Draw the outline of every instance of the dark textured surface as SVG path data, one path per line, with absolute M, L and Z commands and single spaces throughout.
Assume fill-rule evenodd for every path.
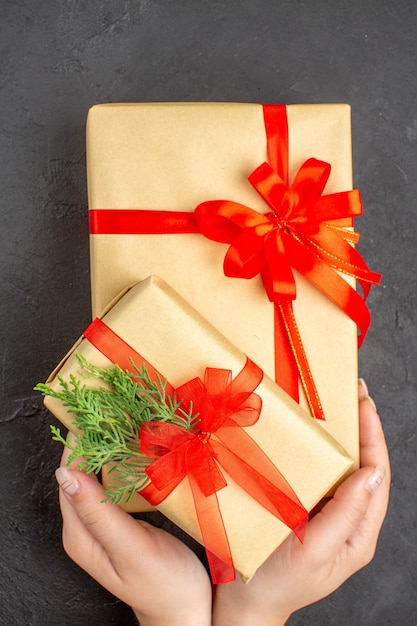
M 384 626 L 417 624 L 416 440 L 415 429 L 416 398 L 417 236 L 416 204 L 417 186 L 417 9 L 414 1 L 347 0 L 119 0 L 111 2 L 92 0 L 0 0 L 0 165 L 1 213 L 0 244 L 1 317 L 0 526 L 0 624 L 7 626 L 100 626 L 134 624 L 129 609 L 113 599 L 67 559 L 60 545 L 60 521 L 53 473 L 60 453 L 50 440 L 47 426 L 50 419 L 31 386 L 46 377 L 90 319 L 84 132 L 87 109 L 96 102 L 202 100 L 302 103 L 347 102 L 353 106 L 353 145 L 355 184 L 362 190 L 366 215 L 356 222 L 362 234 L 360 249 L 372 267 L 383 272 L 383 285 L 369 297 L 374 322 L 360 357 L 360 365 L 383 418 L 393 463 L 392 501 L 374 562 L 329 598 L 292 616 L 290 625 Z

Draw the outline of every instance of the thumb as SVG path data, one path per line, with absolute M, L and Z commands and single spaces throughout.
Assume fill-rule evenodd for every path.
M 89 558 L 85 548 L 88 546 L 97 553 L 103 552 L 112 560 L 123 555 L 129 542 L 125 540 L 132 534 L 136 536 L 139 530 L 134 519 L 116 505 L 102 502 L 104 498 L 101 484 L 91 475 L 64 467 L 56 469 L 56 478 L 60 488 L 60 501 L 64 524 L 63 531 L 63 538 L 65 550 L 83 568 L 83 561 Z
M 305 542 L 326 559 L 338 553 L 344 544 L 351 538 L 366 515 L 371 498 L 383 479 L 384 475 L 384 468 L 379 466 L 375 468 L 369 467 L 358 470 L 339 487 L 334 496 L 312 520 L 309 524 Z

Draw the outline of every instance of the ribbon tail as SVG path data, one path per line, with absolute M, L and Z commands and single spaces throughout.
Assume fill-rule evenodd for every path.
M 206 553 L 213 584 L 223 584 L 234 581 L 236 576 L 229 544 L 216 493 L 205 496 L 191 472 L 188 477 L 203 543 Z M 171 492 L 172 488 L 159 491 L 151 482 L 138 492 L 152 506 L 159 506 Z
M 214 584 L 224 584 L 235 580 L 235 570 L 226 531 L 220 509 L 216 493 L 206 496 L 202 491 L 192 473 L 189 473 L 189 480 L 192 493 L 199 526 L 209 565 L 212 580 Z
M 298 498 L 296 494 L 282 474 L 263 451 L 245 431 L 231 427 L 226 427 L 221 429 L 216 433 L 222 443 L 212 442 L 220 463 L 234 481 L 262 506 L 294 532 L 301 542 L 303 541 L 304 533 L 308 519 L 308 512 Z M 244 460 L 250 458 L 250 465 Z M 240 450 L 238 455 L 232 450 Z
M 286 348 L 285 361 L 289 363 L 287 370 L 283 369 L 279 373 L 287 387 L 290 390 L 292 397 L 298 401 L 298 389 L 295 391 L 295 370 L 297 371 L 304 391 L 311 414 L 315 419 L 325 420 L 323 409 L 321 403 L 304 348 L 292 308 L 292 302 L 275 302 L 276 315 L 280 317 L 281 324 L 275 326 L 278 330 L 284 328 L 288 342 Z M 276 347 L 276 358 L 280 359 L 284 356 L 277 353 Z M 282 344 L 282 340 L 276 335 L 275 340 Z M 290 347 L 290 354 L 288 348 L 288 343 Z M 290 355 L 290 360 L 286 359 Z
M 153 506 L 158 506 L 168 497 L 179 483 L 187 476 L 191 491 L 195 510 L 203 544 L 205 548 L 211 576 L 214 584 L 223 584 L 235 580 L 235 569 L 226 531 L 220 509 L 216 491 L 205 495 L 193 471 L 189 471 L 179 475 L 174 481 L 168 481 L 167 485 L 156 488 L 152 480 L 138 492 Z M 156 464 L 166 457 L 161 456 Z M 148 468 L 152 468 L 152 464 Z
M 274 348 L 275 354 L 274 358 L 275 366 L 275 382 L 289 395 L 297 402 L 299 402 L 299 396 L 298 373 L 297 367 L 282 315 L 276 303 L 274 306 Z
M 318 255 L 314 255 L 308 247 L 300 248 L 301 244 L 295 239 L 290 237 L 286 239 L 287 249 L 291 257 L 292 266 L 312 284 L 316 287 L 339 308 L 346 313 L 349 317 L 358 327 L 360 334 L 358 338 L 358 345 L 361 346 L 370 324 L 370 314 L 365 302 L 365 298 L 369 290 L 364 283 L 364 298 L 341 276 Z M 299 252 L 302 248 L 304 256 Z

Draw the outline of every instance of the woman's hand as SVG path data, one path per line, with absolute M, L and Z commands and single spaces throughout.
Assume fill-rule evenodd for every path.
M 103 497 L 102 487 L 95 477 L 67 468 L 66 463 L 69 452 L 65 449 L 61 464 L 56 474 L 60 489 L 60 502 L 63 519 L 63 546 L 69 557 L 114 595 L 132 607 L 142 626 L 167 626 L 180 625 L 205 626 L 211 623 L 211 611 L 212 607 L 211 586 L 207 573 L 198 558 L 180 541 L 164 531 L 141 521 L 137 521 L 116 505 L 102 503 Z
M 294 611 L 319 600 L 331 593 L 353 574 L 370 562 L 374 554 L 378 537 L 387 509 L 390 485 L 389 457 L 380 421 L 373 402 L 369 397 L 365 383 L 360 380 L 359 389 L 360 442 L 361 467 L 340 486 L 334 496 L 308 524 L 304 544 L 300 543 L 293 534 L 277 549 L 258 571 L 252 580 L 245 586 L 239 578 L 232 584 L 217 586 L 214 603 L 213 622 L 214 626 L 281 626 Z

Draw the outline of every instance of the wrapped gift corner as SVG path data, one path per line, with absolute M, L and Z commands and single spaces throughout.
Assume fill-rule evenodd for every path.
M 229 369 L 235 377 L 245 365 L 246 357 L 161 279 L 153 276 L 148 278 L 132 288 L 107 312 L 102 321 L 148 361 L 176 387 L 196 376 L 203 377 L 205 368 L 210 367 Z M 262 412 L 258 422 L 245 430 L 272 461 L 289 483 L 306 509 L 310 511 L 336 481 L 348 472 L 353 462 L 344 449 L 327 434 L 303 409 L 281 390 L 265 375 L 256 392 L 262 397 Z M 264 561 L 290 533 L 290 529 L 253 499 L 228 476 L 226 485 L 217 495 L 235 566 L 245 581 L 249 580 Z M 195 539 L 201 542 L 201 537 L 188 481 L 184 479 L 157 508 Z M 109 365 L 110 361 L 86 340 L 82 339 L 76 346 L 77 351 L 93 362 L 103 366 Z M 65 379 L 78 370 L 78 363 L 73 352 L 59 367 L 59 375 Z M 46 398 L 47 407 L 71 429 L 71 418 L 61 404 Z M 51 385 L 58 384 L 55 377 Z
M 87 127 L 87 165 L 89 204 L 90 209 L 140 210 L 193 212 L 196 206 L 208 200 L 227 199 L 240 203 L 262 213 L 266 211 L 264 201 L 248 182 L 248 175 L 268 158 L 262 106 L 257 104 L 227 103 L 98 104 L 89 111 Z M 259 276 L 250 280 L 226 277 L 222 271 L 226 245 L 208 239 L 198 233 L 184 234 L 91 234 L 92 315 L 97 316 L 119 290 L 154 273 L 162 276 L 231 341 L 273 378 L 274 374 L 274 313 Z M 359 441 L 357 387 L 357 327 L 347 316 L 294 271 L 297 287 L 294 311 L 326 418 L 322 425 L 348 452 L 357 467 L 359 463 Z M 352 189 L 352 170 L 350 108 L 347 104 L 318 104 L 286 106 L 289 132 L 289 172 L 291 180 L 304 160 L 314 157 L 331 164 L 331 173 L 324 193 L 334 193 Z M 353 286 L 354 279 L 347 277 L 347 281 Z

